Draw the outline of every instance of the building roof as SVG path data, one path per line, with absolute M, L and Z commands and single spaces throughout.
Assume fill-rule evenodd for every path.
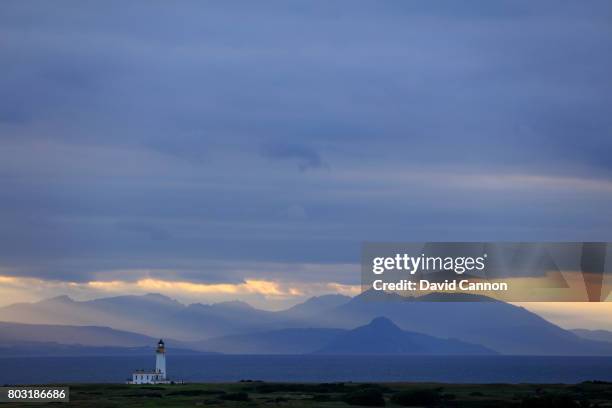
M 132 373 L 135 374 L 161 374 L 161 371 L 153 370 L 136 370 Z

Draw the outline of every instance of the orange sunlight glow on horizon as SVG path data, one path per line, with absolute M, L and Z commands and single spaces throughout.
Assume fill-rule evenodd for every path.
M 186 303 L 199 302 L 215 302 L 231 300 L 242 300 L 264 309 L 277 310 L 299 303 L 309 297 L 333 293 L 355 296 L 360 293 L 361 285 L 347 285 L 334 282 L 318 283 L 306 282 L 285 282 L 256 279 L 247 279 L 239 283 L 207 283 L 165 280 L 147 277 L 132 281 L 119 280 L 78 282 L 54 281 L 31 278 L 0 275 L 0 307 L 19 302 L 33 302 L 60 295 L 67 295 L 78 300 L 89 300 L 101 297 L 133 294 L 160 293 Z
M 239 283 L 205 283 L 156 279 L 147 277 L 133 281 L 124 281 L 120 280 L 79 282 L 53 281 L 34 278 L 0 275 L 0 307 L 19 302 L 34 302 L 60 295 L 67 295 L 77 300 L 89 300 L 102 297 L 125 295 L 139 295 L 155 292 L 174 298 L 184 303 L 193 303 L 197 302 L 212 303 L 233 300 L 242 300 L 256 307 L 268 310 L 279 310 L 290 307 L 305 300 L 310 297 L 333 293 L 354 296 L 361 293 L 361 285 L 348 285 L 331 282 L 322 283 L 302 282 L 284 282 L 267 280 L 247 279 Z M 523 307 L 564 328 L 583 328 L 612 330 L 612 302 L 512 302 L 517 306 Z

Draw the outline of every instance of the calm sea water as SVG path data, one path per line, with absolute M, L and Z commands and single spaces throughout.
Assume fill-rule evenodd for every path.
M 612 381 L 612 357 L 538 357 L 494 356 L 465 357 L 397 356 L 265 356 L 200 355 L 196 356 L 168 356 L 168 371 L 172 378 L 195 382 L 231 382 L 247 379 L 254 380 L 296 382 L 325 382 L 348 381 L 362 382 L 405 381 L 468 382 L 485 383 L 500 382 L 575 383 L 587 380 L 599 380 Z M 136 368 L 152 368 L 155 362 L 153 357 L 135 356 L 131 357 L 50 357 L 0 358 L 0 384 L 70 383 L 77 382 L 123 382 Z

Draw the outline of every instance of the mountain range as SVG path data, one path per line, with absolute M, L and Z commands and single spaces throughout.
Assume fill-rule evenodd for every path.
M 576 329 L 570 330 L 580 337 L 597 341 L 612 342 L 612 331 L 602 330 L 598 330 Z
M 28 324 L 8 322 L 0 322 L 0 356 L 51 356 L 108 355 L 150 355 L 153 351 L 158 339 L 132 332 L 117 330 L 108 327 L 90 326 L 73 326 Z M 173 354 L 185 354 L 202 353 L 202 350 L 195 350 L 188 344 L 171 339 L 165 339 L 166 344 L 172 348 Z
M 168 346 L 183 350 L 259 354 L 344 353 L 367 354 L 388 353 L 480 354 L 495 353 L 519 355 L 612 355 L 612 343 L 604 338 L 563 329 L 520 307 L 488 298 L 471 295 L 436 293 L 413 299 L 381 292 L 368 291 L 352 298 L 339 295 L 329 295 L 312 298 L 287 310 L 275 312 L 256 309 L 243 302 L 226 302 L 208 305 L 200 303 L 185 305 L 163 295 L 120 296 L 86 301 L 76 301 L 64 296 L 33 303 L 20 303 L 0 308 L 0 321 L 28 323 L 30 327 L 0 324 L 0 345 L 41 340 L 60 344 L 93 347 L 145 347 L 152 344 L 160 337 L 169 338 Z
M 354 355 L 363 354 L 378 354 L 395 355 L 400 354 L 423 355 L 468 355 L 499 354 L 482 346 L 453 339 L 443 339 L 422 334 L 402 330 L 387 318 L 377 317 L 368 324 L 346 332 L 338 336 L 316 353 L 339 355 L 344 354 Z

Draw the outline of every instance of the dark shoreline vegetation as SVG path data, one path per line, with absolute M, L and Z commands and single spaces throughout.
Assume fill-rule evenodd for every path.
M 70 384 L 70 403 L 64 405 L 74 407 L 178 407 L 193 406 L 216 407 L 261 407 L 265 406 L 288 407 L 328 407 L 381 406 L 398 407 L 407 406 L 434 407 L 513 408 L 597 408 L 612 407 L 612 382 L 590 381 L 572 385 L 566 384 L 455 384 L 433 383 L 270 383 L 250 380 L 233 383 L 203 383 L 168 385 L 135 386 L 119 384 Z M 10 403 L 9 407 L 65 406 L 58 403 Z

